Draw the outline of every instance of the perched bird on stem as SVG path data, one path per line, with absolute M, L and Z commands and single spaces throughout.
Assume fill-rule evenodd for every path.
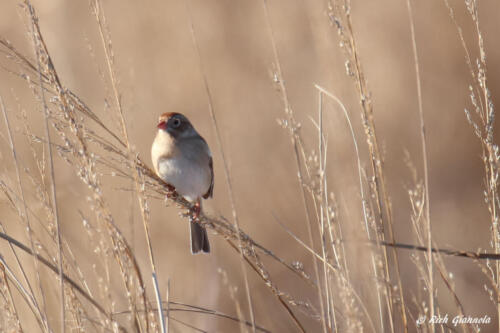
M 191 244 L 192 255 L 201 252 L 210 253 L 210 247 L 206 228 L 199 223 L 198 217 L 201 211 L 201 198 L 207 199 L 213 195 L 214 178 L 212 157 L 211 152 L 205 140 L 198 133 L 186 117 L 179 113 L 163 113 L 159 119 L 157 134 L 152 145 L 152 162 L 157 175 L 167 183 L 175 187 L 176 191 L 187 200 L 194 203 L 192 217 L 190 222 Z

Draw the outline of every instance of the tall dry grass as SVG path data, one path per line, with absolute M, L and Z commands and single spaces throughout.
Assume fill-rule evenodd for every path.
M 489 213 L 490 227 L 476 239 L 490 238 L 490 244 L 477 249 L 448 229 L 439 226 L 460 216 L 459 205 L 444 218 L 437 213 L 445 200 L 435 176 L 444 152 L 432 150 L 435 137 L 426 130 L 440 119 L 426 93 L 425 51 L 428 43 L 419 37 L 421 4 L 408 0 L 402 10 L 409 43 L 409 95 L 414 97 L 412 153 L 389 153 L 387 144 L 400 139 L 380 130 L 375 91 L 382 91 L 364 67 L 366 40 L 358 40 L 357 16 L 365 8 L 353 8 L 349 0 L 333 0 L 306 8 L 304 21 L 295 28 L 314 39 L 318 63 L 306 80 L 293 69 L 291 56 L 311 50 L 284 51 L 289 45 L 281 29 L 295 13 L 276 14 L 288 5 L 263 0 L 242 9 L 226 3 L 224 20 L 217 22 L 203 11 L 219 5 L 188 1 L 171 5 L 186 16 L 176 21 L 175 13 L 162 13 L 158 19 L 184 23 L 185 39 L 192 49 L 189 66 L 171 74 L 153 80 L 155 69 L 149 67 L 150 74 L 136 73 L 118 60 L 128 55 L 116 51 L 114 21 L 127 23 L 128 17 L 117 17 L 121 5 L 90 0 L 83 25 L 94 34 L 79 41 L 87 61 L 83 73 L 93 72 L 90 102 L 68 84 L 71 71 L 64 67 L 60 50 L 71 44 L 60 42 L 43 27 L 49 15 L 39 15 L 34 5 L 27 0 L 16 10 L 20 17 L 8 27 L 24 34 L 24 42 L 9 42 L 7 33 L 0 36 L 1 72 L 0 108 L 3 116 L 1 189 L 3 195 L 0 222 L 0 330 L 16 332 L 114 331 L 119 332 L 250 332 L 318 332 L 497 331 L 500 326 L 499 279 L 500 239 L 498 225 L 498 150 L 494 135 L 494 98 L 487 79 L 486 49 L 477 1 L 466 1 L 462 6 L 444 0 L 442 24 L 452 27 L 468 77 L 469 100 L 461 117 L 471 126 L 482 155 L 485 208 L 473 203 L 469 206 Z M 208 256 L 190 256 L 184 237 L 191 206 L 149 168 L 149 146 L 157 115 L 164 111 L 134 104 L 134 92 L 155 87 L 129 84 L 122 77 L 137 78 L 147 76 L 147 84 L 162 84 L 178 94 L 179 101 L 169 103 L 184 112 L 196 96 L 206 115 L 191 119 L 206 132 L 216 160 L 216 200 L 225 201 L 201 215 L 200 221 L 208 228 L 215 250 Z M 255 67 L 266 73 L 253 79 L 260 90 L 242 89 L 240 96 L 220 98 L 220 92 L 228 89 L 229 69 L 214 72 L 213 63 L 220 37 L 207 36 L 206 27 L 224 25 L 225 38 L 231 39 L 231 28 L 242 34 L 232 16 L 249 17 L 250 40 L 239 40 L 237 51 L 249 42 L 267 55 L 263 65 L 244 63 L 254 52 L 229 55 L 253 77 Z M 323 84 L 335 63 L 327 51 L 334 45 L 347 74 L 341 90 L 329 89 Z M 262 91 L 270 92 L 264 104 L 280 111 L 270 117 L 258 110 L 232 115 L 263 96 Z M 491 318 L 489 323 L 475 324 L 451 322 L 454 317 Z M 187 84 L 179 89 L 185 75 L 197 73 L 200 93 Z M 386 159 L 395 154 L 402 161 L 404 172 L 387 166 Z M 469 161 L 477 158 L 470 149 L 461 148 Z M 444 325 L 428 319 L 450 317 Z M 387 81 L 395 95 L 400 84 Z M 163 105 L 162 96 L 145 94 L 159 100 L 155 106 Z M 472 26 L 470 34 L 465 29 L 465 18 Z M 261 156 L 259 161 L 242 158 L 246 156 Z M 457 191 L 467 191 L 466 185 L 457 185 Z M 141 7 L 131 17 L 139 20 Z M 125 33 L 121 43 L 134 37 Z M 230 213 L 231 220 L 219 212 Z M 473 216 L 484 218 L 484 212 Z

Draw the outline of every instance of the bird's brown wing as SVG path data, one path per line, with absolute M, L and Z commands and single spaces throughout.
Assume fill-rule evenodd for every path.
M 208 199 L 208 198 L 213 196 L 214 179 L 213 162 L 212 157 L 210 157 L 209 164 L 209 166 L 211 174 L 211 183 L 209 188 L 206 194 L 204 195 L 203 196 L 204 199 Z

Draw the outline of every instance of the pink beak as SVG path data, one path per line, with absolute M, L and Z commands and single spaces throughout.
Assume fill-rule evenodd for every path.
M 158 123 L 157 128 L 160 129 L 166 130 L 166 122 L 164 121 L 160 121 L 162 122 Z

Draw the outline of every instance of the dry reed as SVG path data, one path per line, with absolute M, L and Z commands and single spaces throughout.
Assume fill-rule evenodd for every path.
M 499 152 L 494 140 L 494 107 L 486 76 L 486 54 L 480 27 L 477 1 L 467 0 L 466 7 L 474 26 L 479 57 L 474 67 L 472 57 L 451 5 L 444 0 L 463 47 L 471 79 L 470 94 L 471 111 L 465 110 L 466 116 L 481 144 L 485 175 L 485 198 L 491 218 L 492 253 L 448 249 L 437 246 L 432 234 L 429 188 L 429 162 L 424 117 L 422 82 L 412 1 L 407 0 L 417 90 L 423 181 L 407 156 L 407 164 L 412 176 L 408 192 L 411 233 L 416 245 L 398 242 L 389 189 L 383 151 L 376 127 L 374 107 L 353 24 L 350 0 L 328 0 L 328 18 L 337 34 L 346 59 L 347 75 L 353 80 L 359 108 L 348 106 L 334 93 L 316 83 L 317 113 L 310 117 L 315 136 L 305 133 L 289 94 L 289 86 L 277 40 L 276 23 L 268 0 L 261 1 L 267 44 L 274 66 L 273 77 L 284 112 L 278 124 L 285 129 L 291 142 L 307 241 L 273 213 L 273 217 L 292 240 L 290 244 L 304 254 L 302 261 L 285 259 L 242 230 L 227 156 L 215 111 L 211 88 L 189 0 L 186 5 L 191 36 L 203 82 L 219 154 L 222 159 L 232 215 L 232 223 L 222 216 L 200 215 L 200 222 L 225 242 L 239 258 L 248 314 L 225 270 L 219 268 L 220 276 L 229 293 L 236 315 L 174 300 L 169 277 L 160 276 L 151 233 L 150 201 L 165 198 L 166 204 L 175 207 L 187 221 L 192 217 L 191 204 L 177 194 L 174 188 L 158 178 L 136 149 L 129 133 L 111 35 L 100 0 L 90 1 L 90 8 L 97 25 L 106 71 L 100 71 L 105 86 L 106 106 L 118 128 L 114 128 L 100 113 L 92 109 L 74 92 L 66 87 L 45 40 L 38 16 L 30 1 L 26 0 L 22 6 L 35 56 L 28 56 L 0 35 L 0 53 L 6 56 L 7 64 L 2 70 L 13 78 L 20 78 L 30 90 L 44 120 L 44 135 L 37 135 L 27 121 L 36 111 L 19 112 L 29 153 L 20 157 L 19 143 L 15 141 L 10 122 L 13 113 L 0 96 L 0 105 L 6 129 L 5 141 L 14 169 L 13 175 L 4 174 L 0 179 L 0 187 L 11 212 L 8 218 L 19 220 L 27 234 L 23 241 L 12 230 L 14 225 L 1 216 L 0 236 L 9 246 L 0 248 L 0 330 L 53 332 L 78 331 L 147 332 L 210 331 L 176 315 L 202 314 L 207 321 L 230 321 L 238 324 L 240 331 L 275 332 L 282 326 L 267 327 L 260 323 L 259 306 L 262 302 L 277 304 L 288 328 L 303 332 L 396 332 L 449 330 L 428 320 L 418 324 L 419 319 L 443 315 L 452 311 L 438 302 L 437 291 L 452 298 L 453 308 L 460 316 L 471 315 L 466 301 L 457 290 L 452 270 L 445 265 L 445 256 L 460 257 L 477 266 L 489 282 L 487 289 L 496 310 L 500 327 L 500 244 L 498 182 Z M 336 189 L 332 189 L 328 158 L 330 151 L 326 118 L 334 113 L 342 116 L 349 132 L 356 163 L 356 192 L 361 220 L 357 226 L 360 231 L 355 238 L 348 232 Z M 64 236 L 69 221 L 64 220 L 58 198 L 62 185 L 55 170 L 54 158 L 64 162 L 86 188 L 85 210 L 77 210 L 85 234 L 79 239 L 89 245 L 83 253 L 92 265 L 90 271 L 74 252 L 75 248 Z M 118 182 L 137 200 L 143 226 L 148 266 L 144 268 L 140 249 L 131 246 L 110 203 L 111 196 L 129 194 L 111 192 L 109 183 Z M 402 273 L 400 249 L 410 250 L 418 281 L 417 287 L 408 285 Z M 254 277 L 269 290 L 266 295 L 256 296 Z M 364 142 L 353 126 L 355 115 L 360 116 Z M 293 288 L 274 273 L 278 266 L 294 284 Z M 460 323 L 462 331 L 480 331 L 483 326 Z M 361 257 L 352 262 L 352 246 L 360 248 Z M 36 161 L 37 169 L 28 170 L 28 158 Z M 30 204 L 34 197 L 41 204 L 38 210 Z M 365 265 L 361 278 L 355 267 Z M 152 283 L 144 277 L 150 272 Z

